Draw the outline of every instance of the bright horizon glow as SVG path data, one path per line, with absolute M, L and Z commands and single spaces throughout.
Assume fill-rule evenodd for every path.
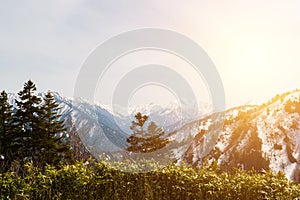
M 43 1 L 31 0 L 24 2 L 10 1 L 1 3 L 0 10 L 2 16 L 0 20 L 0 89 L 9 92 L 18 92 L 22 87 L 24 82 L 31 78 L 36 84 L 39 91 L 44 92 L 50 90 L 59 92 L 62 96 L 69 97 L 73 96 L 74 85 L 82 63 L 96 46 L 111 37 L 122 32 L 139 28 L 150 27 L 170 29 L 185 35 L 199 44 L 208 54 L 216 65 L 224 84 L 227 108 L 245 104 L 253 101 L 260 103 L 265 102 L 277 94 L 300 88 L 300 61 L 299 57 L 300 47 L 300 0 L 235 1 L 231 0 L 227 1 L 211 0 L 213 1 L 193 0 L 189 3 L 167 0 L 162 2 L 157 0 L 151 1 L 135 1 L 129 2 L 111 1 L 107 2 L 97 1 L 89 2 L 81 0 L 75 1 Z

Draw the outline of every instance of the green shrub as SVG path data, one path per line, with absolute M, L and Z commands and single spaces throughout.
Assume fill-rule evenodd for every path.
M 35 166 L 31 163 L 27 163 L 25 167 L 26 170 L 24 176 L 18 176 L 12 172 L 8 172 L 1 174 L 0 185 L 0 198 L 5 199 L 104 199 L 199 199 L 261 199 L 299 199 L 300 195 L 300 185 L 288 181 L 282 172 L 276 174 L 271 172 L 257 172 L 254 170 L 248 172 L 237 169 L 232 173 L 224 172 L 220 171 L 217 165 L 204 165 L 199 167 L 179 166 L 172 164 L 164 168 L 146 173 L 128 173 L 117 170 L 116 165 L 112 165 L 105 162 L 91 162 L 87 165 L 81 162 L 78 162 L 73 165 L 62 164 L 58 167 L 48 166 L 42 169 Z M 124 163 L 120 163 L 117 165 L 124 165 Z M 151 166 L 154 162 L 149 162 Z M 135 165 L 129 167 L 139 167 Z

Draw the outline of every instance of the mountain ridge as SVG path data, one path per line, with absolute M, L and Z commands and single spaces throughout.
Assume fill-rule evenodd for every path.
M 248 107 L 248 111 L 244 106 L 230 109 L 225 112 L 225 117 L 224 124 L 216 143 L 206 155 L 202 154 L 204 146 L 204 137 L 210 134 L 207 128 L 202 129 L 195 137 L 192 143 L 182 157 L 180 161 L 193 165 L 200 165 L 205 158 L 211 162 L 215 160 L 222 166 L 226 168 L 238 167 L 249 170 L 253 167 L 256 169 L 270 169 L 276 172 L 283 171 L 289 179 L 294 181 L 299 182 L 300 156 L 300 102 L 300 90 L 293 90 L 295 91 L 285 93 L 281 95 L 277 95 L 272 99 L 266 103 L 258 106 Z M 207 124 L 209 117 L 205 119 L 200 120 L 200 123 Z
M 300 94 L 300 90 L 292 91 L 277 95 L 266 103 L 259 105 L 248 105 L 238 106 L 219 113 L 206 114 L 197 119 L 192 119 L 172 129 L 165 127 L 167 135 L 171 141 L 175 143 L 173 152 L 178 164 L 186 163 L 192 165 L 200 165 L 206 160 L 209 162 L 217 161 L 220 166 L 224 169 L 229 169 L 233 167 L 237 167 L 248 170 L 252 168 L 259 169 L 269 169 L 276 172 L 283 171 L 290 180 L 300 182 Z M 74 132 L 79 135 L 80 139 L 88 149 L 93 151 L 96 158 L 104 152 L 117 152 L 126 147 L 126 138 L 130 135 L 119 127 L 114 118 L 121 116 L 114 115 L 104 108 L 98 105 L 91 104 L 83 100 L 79 101 L 62 97 L 57 93 L 53 93 L 56 100 L 61 108 L 60 113 L 67 126 L 69 132 Z M 18 97 L 16 94 L 9 94 L 9 100 L 12 105 L 16 106 L 13 99 Z M 163 111 L 158 113 L 164 113 L 173 112 L 170 110 L 165 112 Z M 37 94 L 42 97 L 43 93 Z

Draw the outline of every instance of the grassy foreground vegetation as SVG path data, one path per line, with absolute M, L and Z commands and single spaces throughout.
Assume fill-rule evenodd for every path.
M 216 164 L 196 167 L 170 165 L 164 168 L 146 173 L 128 173 L 117 170 L 109 164 L 105 162 L 100 162 L 90 161 L 89 164 L 78 162 L 72 165 L 63 164 L 55 167 L 48 165 L 43 169 L 35 166 L 31 163 L 25 164 L 25 171 L 23 175 L 17 175 L 12 172 L 8 172 L 1 174 L 0 183 L 0 195 L 1 199 L 111 199 L 190 199 L 278 199 L 299 199 L 300 195 L 300 185 L 289 181 L 285 178 L 284 174 L 280 172 L 276 174 L 271 172 L 244 171 L 237 169 L 230 173 L 221 171 Z M 140 167 L 133 164 L 129 167 Z

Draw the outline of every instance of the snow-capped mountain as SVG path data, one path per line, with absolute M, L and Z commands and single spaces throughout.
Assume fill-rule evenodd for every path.
M 206 158 L 209 162 L 215 160 L 220 164 L 222 168 L 240 167 L 246 169 L 250 169 L 253 167 L 257 169 L 270 169 L 276 172 L 280 170 L 284 172 L 289 179 L 300 182 L 300 89 L 280 95 L 278 95 L 268 102 L 262 105 L 249 105 L 237 107 L 227 110 L 226 112 L 209 114 L 209 106 L 206 106 L 200 117 L 189 115 L 189 111 L 181 112 L 179 106 L 174 104 L 162 108 L 157 105 L 151 104 L 133 108 L 128 115 L 123 115 L 119 113 L 113 113 L 108 109 L 103 106 L 96 104 L 92 104 L 83 100 L 74 100 L 61 97 L 58 93 L 54 93 L 55 99 L 61 108 L 60 113 L 68 129 L 67 133 L 71 133 L 78 135 L 87 148 L 97 156 L 105 152 L 119 152 L 127 146 L 126 139 L 130 134 L 128 131 L 135 114 L 139 112 L 150 116 L 150 120 L 153 120 L 159 126 L 163 127 L 167 135 L 171 142 L 170 147 L 173 156 L 177 159 L 179 163 L 183 162 L 194 165 L 200 165 Z M 16 106 L 14 100 L 18 96 L 14 94 L 9 94 L 9 100 L 12 105 Z M 40 93 L 39 96 L 43 97 L 44 93 Z
M 231 109 L 226 111 L 221 119 L 224 119 L 221 130 L 217 133 L 210 129 L 215 123 L 219 123 L 218 118 L 213 119 L 215 114 L 206 117 L 198 121 L 194 122 L 178 131 L 186 132 L 184 129 L 199 126 L 201 130 L 196 134 L 194 139 L 187 150 L 182 156 L 178 162 L 182 161 L 194 165 L 198 165 L 202 163 L 204 159 L 211 161 L 215 160 L 224 168 L 235 166 L 250 170 L 253 167 L 257 169 L 270 169 L 276 172 L 283 171 L 290 180 L 300 182 L 300 91 L 296 90 L 282 95 L 278 95 L 267 103 L 259 106 L 243 106 Z M 207 138 L 217 137 L 214 143 L 208 143 Z
M 133 121 L 136 113 L 140 112 L 144 115 L 146 115 L 149 117 L 149 121 L 155 121 L 156 125 L 163 128 L 166 133 L 172 132 L 178 129 L 189 122 L 198 119 L 207 114 L 211 113 L 212 107 L 209 103 L 202 102 L 199 107 L 198 106 L 195 110 L 195 106 L 190 104 L 186 100 L 181 105 L 176 102 L 171 102 L 168 104 L 160 105 L 152 103 L 133 106 L 128 108 L 127 112 L 117 112 L 120 110 L 124 110 L 124 108 L 116 107 L 115 111 L 109 111 L 115 115 L 119 117 L 115 119 L 121 121 L 117 124 L 126 132 L 129 133 L 131 132 L 129 122 Z
M 72 133 L 77 136 L 79 136 L 81 140 L 88 149 L 97 147 L 104 151 L 109 151 L 118 150 L 126 145 L 126 140 L 127 134 L 122 131 L 116 124 L 113 115 L 106 110 L 97 105 L 94 105 L 82 100 L 75 100 L 62 97 L 57 93 L 53 93 L 55 100 L 59 105 L 60 108 L 59 113 L 64 121 L 67 128 L 66 134 Z M 15 94 L 9 94 L 8 96 L 10 104 L 16 107 L 15 99 L 19 97 Z M 43 97 L 46 95 L 43 93 L 38 93 L 37 96 Z
M 168 133 L 196 118 L 200 118 L 198 114 L 190 115 L 192 108 L 188 110 L 185 109 L 189 107 L 187 103 L 183 110 L 182 107 L 175 103 L 164 106 L 153 104 L 141 105 L 129 108 L 129 113 L 125 114 L 120 112 L 113 112 L 113 110 L 99 104 L 95 104 L 81 99 L 75 99 L 65 98 L 54 92 L 53 95 L 60 108 L 59 113 L 67 128 L 66 134 L 74 134 L 70 136 L 71 140 L 73 135 L 79 136 L 80 140 L 95 157 L 99 156 L 104 152 L 118 152 L 125 149 L 127 145 L 126 138 L 129 137 L 132 132 L 130 129 L 131 123 L 134 119 L 134 116 L 138 111 L 149 116 L 149 121 L 154 121 L 158 126 L 163 128 L 166 133 Z M 15 99 L 18 99 L 18 95 L 14 94 L 8 94 L 9 102 L 16 108 Z M 209 112 L 209 106 L 205 104 L 205 108 L 203 105 L 203 112 Z M 45 93 L 38 93 L 37 96 L 44 97 Z M 124 110 L 125 109 L 116 107 L 120 110 Z

